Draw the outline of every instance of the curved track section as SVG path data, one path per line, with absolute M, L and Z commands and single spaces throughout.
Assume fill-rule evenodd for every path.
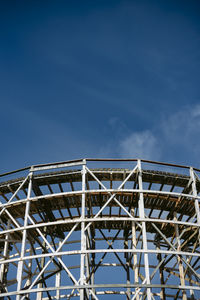
M 37 299 L 82 299 L 137 299 L 200 299 L 200 239 L 199 232 L 200 222 L 199 197 L 200 187 L 199 170 L 194 168 L 141 160 L 125 160 L 82 159 L 74 161 L 28 167 L 20 170 L 1 175 L 0 190 L 0 299 Z

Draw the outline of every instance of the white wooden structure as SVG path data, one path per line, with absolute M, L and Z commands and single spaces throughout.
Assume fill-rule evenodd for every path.
M 199 202 L 200 182 L 200 170 L 191 167 L 136 159 L 82 159 L 66 162 L 33 166 L 0 175 L 0 299 L 34 299 L 38 300 L 55 299 L 114 299 L 166 299 L 200 299 L 200 238 L 199 234 L 200 220 Z

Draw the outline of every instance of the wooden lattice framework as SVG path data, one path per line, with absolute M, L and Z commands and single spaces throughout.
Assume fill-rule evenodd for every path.
M 200 220 L 199 200 L 200 184 L 200 170 L 191 167 L 136 159 L 81 159 L 73 161 L 33 166 L 0 175 L 0 294 L 0 299 L 37 299 L 114 299 L 163 299 L 200 299 L 200 238 L 199 234 Z

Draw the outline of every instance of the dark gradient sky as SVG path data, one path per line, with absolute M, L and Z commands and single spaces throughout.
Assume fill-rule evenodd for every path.
M 0 88 L 1 110 L 0 116 L 1 134 L 1 162 L 0 173 L 32 164 L 65 160 L 82 157 L 138 157 L 200 166 L 199 154 L 200 148 L 200 1 L 165 1 L 159 0 L 143 1 L 108 1 L 7 1 L 0 1 Z

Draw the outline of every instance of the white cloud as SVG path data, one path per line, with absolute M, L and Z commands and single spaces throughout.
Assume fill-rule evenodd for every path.
M 200 105 L 196 105 L 192 110 L 191 108 L 191 113 L 192 117 L 200 117 Z
M 120 141 L 118 140 L 117 150 L 120 157 L 137 158 L 155 160 L 160 160 L 180 163 L 181 164 L 187 164 L 199 166 L 200 140 L 199 141 L 200 133 L 200 105 L 194 105 L 192 106 L 184 107 L 178 111 L 175 112 L 170 115 L 166 115 L 161 119 L 157 128 L 152 128 L 142 131 L 134 131 L 127 135 Z
M 187 148 L 191 146 L 191 142 L 196 144 L 196 146 L 200 146 L 199 140 L 200 128 L 200 105 L 195 105 L 197 106 L 183 108 L 183 109 L 176 112 L 170 116 L 165 118 L 163 122 L 162 121 L 161 132 L 166 140 L 167 139 L 170 143 L 178 145 L 182 145 L 183 148 Z
M 171 151 L 171 155 L 174 154 L 174 160 L 180 159 L 184 163 L 199 165 L 200 141 L 199 139 L 200 135 L 200 105 L 193 106 L 188 106 L 183 108 L 177 112 L 176 112 L 170 116 L 166 116 L 162 123 L 160 130 L 160 134 L 163 138 L 163 142 L 167 149 Z M 164 153 L 165 157 L 167 155 L 167 151 L 165 149 Z
M 149 159 L 159 160 L 160 156 L 160 151 L 157 139 L 150 130 L 145 130 L 147 131 L 135 132 L 134 132 L 121 141 L 119 147 L 120 153 L 122 157 Z

